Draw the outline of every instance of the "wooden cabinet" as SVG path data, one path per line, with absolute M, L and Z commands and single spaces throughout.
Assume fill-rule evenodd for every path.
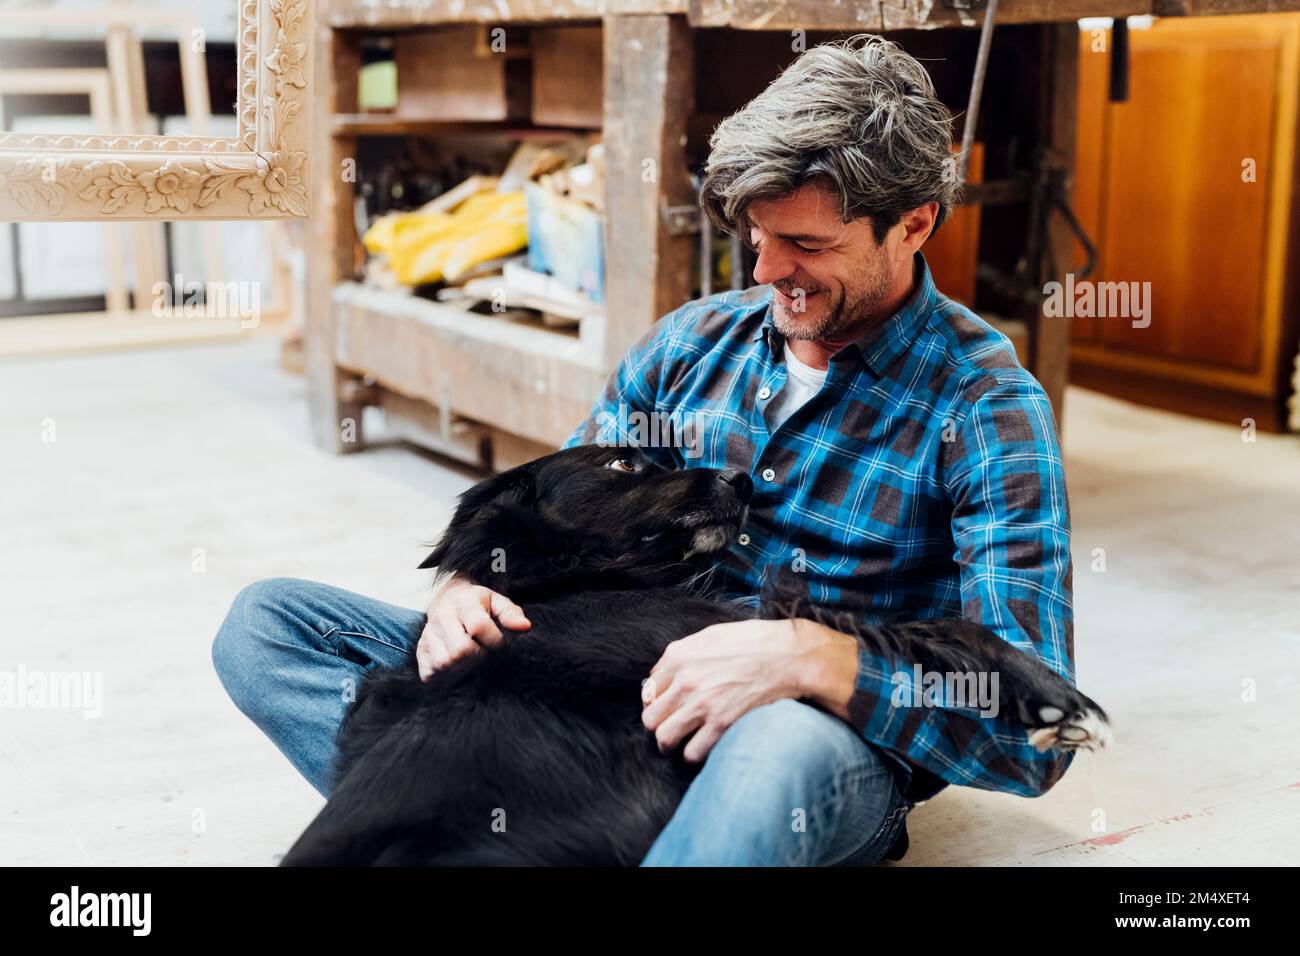
M 1297 341 L 1297 273 L 1300 262 L 1297 175 L 1297 94 L 1300 90 L 1300 15 L 1271 15 L 1158 20 L 1148 29 L 1130 30 L 1129 100 L 1108 102 L 1110 36 L 1081 31 L 1076 202 L 1080 218 L 1101 251 L 1095 282 L 1126 283 L 1131 291 L 1146 295 L 1145 316 L 1072 317 L 1071 381 L 1138 401 L 1234 423 L 1253 417 L 1261 428 L 1280 430 Z

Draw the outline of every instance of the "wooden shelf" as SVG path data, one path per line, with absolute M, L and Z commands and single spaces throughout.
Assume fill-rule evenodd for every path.
M 331 131 L 334 136 L 343 138 L 367 136 L 384 137 L 432 136 L 473 134 L 486 135 L 501 135 L 518 139 L 551 139 L 600 131 L 573 127 L 536 126 L 521 122 L 501 121 L 454 121 L 418 120 L 381 114 L 337 114 L 331 117 Z
M 455 411 L 457 415 L 542 442 L 561 443 L 588 413 L 605 380 L 602 361 L 603 323 L 596 319 L 586 323 L 578 337 L 492 315 L 481 315 L 400 292 L 391 292 L 354 283 L 342 283 L 333 290 L 336 365 L 360 375 L 369 375 L 387 389 Z
M 494 429 L 494 456 L 507 444 L 521 455 L 561 443 L 588 414 L 610 371 L 626 351 L 657 319 L 690 298 L 694 236 L 673 233 L 661 209 L 690 202 L 693 195 L 684 153 L 685 125 L 693 93 L 693 42 L 684 17 L 645 14 L 655 0 L 621 0 L 623 14 L 599 20 L 600 0 L 512 2 L 510 20 L 537 20 L 571 27 L 579 21 L 600 22 L 603 108 L 600 113 L 608 167 L 605 214 L 619 228 L 607 230 L 605 307 L 603 317 L 584 320 L 577 336 L 495 316 L 470 315 L 461 308 L 351 283 L 358 267 L 354 185 L 339 174 L 363 138 L 486 134 L 521 138 L 566 136 L 593 131 L 588 127 L 511 122 L 453 122 L 358 112 L 358 78 L 363 58 L 363 29 L 347 30 L 349 9 L 364 10 L 360 3 L 333 3 L 316 40 L 317 93 L 328 120 L 316 124 L 314 173 L 318 205 L 309 224 L 305 354 L 314 439 L 321 447 L 340 454 L 364 448 L 365 438 L 357 430 L 371 394 L 355 383 L 370 381 L 456 417 Z M 383 9 L 384 18 L 419 7 L 432 20 L 447 22 L 448 5 L 437 1 Z M 498 8 L 470 0 L 458 20 L 501 21 Z M 659 175 L 649 190 L 641 178 L 647 162 L 674 175 Z M 590 37 L 572 48 L 592 57 Z M 384 29 L 378 17 L 356 25 Z M 430 118 L 447 112 L 428 109 Z

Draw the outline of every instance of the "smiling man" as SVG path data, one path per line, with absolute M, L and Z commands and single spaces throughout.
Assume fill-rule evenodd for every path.
M 660 320 L 623 358 L 591 413 L 567 443 L 627 444 L 626 410 L 692 423 L 692 447 L 648 447 L 645 453 L 668 466 L 745 470 L 755 484 L 748 516 L 736 542 L 720 556 L 712 581 L 725 595 L 751 601 L 779 569 L 796 573 L 813 603 L 877 622 L 966 616 L 1073 681 L 1071 574 L 1066 488 L 1050 403 L 1003 335 L 936 290 L 921 250 L 958 199 L 949 114 L 917 60 L 877 36 L 813 48 L 714 133 L 700 200 L 712 222 L 747 239 L 757 252 L 754 288 L 691 302 Z M 665 751 L 674 747 L 704 766 L 646 859 L 646 864 L 869 864 L 905 847 L 906 812 L 948 783 L 1036 796 L 1050 788 L 1070 764 L 1070 754 L 1035 750 L 1021 724 L 947 699 L 917 701 L 911 662 L 891 658 L 830 627 L 806 621 L 747 621 L 713 627 L 672 644 L 648 677 L 643 721 Z M 425 616 L 307 582 L 263 582 L 241 593 L 214 650 L 220 674 L 236 700 L 322 791 L 339 719 L 338 679 L 371 664 L 408 661 L 412 645 L 424 676 L 528 626 L 526 610 L 469 580 L 452 579 Z M 287 675 L 314 694 L 290 708 L 264 683 Z
M 692 448 L 646 448 L 665 465 L 747 470 L 756 487 L 743 534 L 721 559 L 714 579 L 728 595 L 753 598 L 779 566 L 799 573 L 813 602 L 884 622 L 965 615 L 1073 679 L 1071 576 L 1066 490 L 1052 411 L 1042 386 L 1019 365 L 1008 339 L 935 289 L 921 250 L 958 199 L 950 117 L 921 65 L 893 43 L 870 36 L 813 48 L 715 132 L 702 189 L 703 210 L 718 227 L 745 237 L 757 252 L 753 288 L 692 302 L 659 321 L 626 355 L 588 418 L 567 443 L 626 443 L 620 407 L 692 424 Z M 1068 754 L 1036 752 L 1014 721 L 955 707 L 914 707 L 910 664 L 884 658 L 842 633 L 810 622 L 756 621 L 716 626 L 673 644 L 652 672 L 643 719 L 665 750 L 676 747 L 704 766 L 646 864 L 823 864 L 876 862 L 898 844 L 907 810 L 949 782 L 1034 796 L 1050 788 L 1071 762 Z M 433 612 L 420 650 L 431 668 L 498 637 L 493 618 L 522 627 L 527 611 L 468 582 L 455 582 Z

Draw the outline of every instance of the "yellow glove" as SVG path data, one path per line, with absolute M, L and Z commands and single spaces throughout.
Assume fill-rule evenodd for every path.
M 381 218 L 367 232 L 362 242 L 371 254 L 387 256 L 398 281 L 411 286 L 459 277 L 479 263 L 506 255 L 527 246 L 527 220 L 523 192 L 497 193 L 484 191 L 469 198 L 451 213 L 404 213 Z

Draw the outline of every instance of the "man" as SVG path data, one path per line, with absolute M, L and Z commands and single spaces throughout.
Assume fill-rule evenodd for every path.
M 660 320 L 624 357 L 592 412 L 567 443 L 625 442 L 629 411 L 694 424 L 690 447 L 647 447 L 647 453 L 674 467 L 745 468 L 756 486 L 742 535 L 718 561 L 714 582 L 732 596 L 753 597 L 780 566 L 802 575 L 812 602 L 880 621 L 966 616 L 1073 680 L 1071 577 L 1066 489 L 1050 403 L 1040 385 L 1018 364 L 1008 339 L 936 291 L 920 249 L 958 197 L 949 117 L 922 66 L 892 43 L 868 36 L 811 50 L 715 132 L 701 195 L 704 210 L 719 227 L 740 232 L 756 249 L 755 288 L 692 302 Z M 672 644 L 649 676 L 643 720 L 662 748 L 704 765 L 645 864 L 868 864 L 903 843 L 905 813 L 948 782 L 1035 796 L 1050 788 L 1070 764 L 1070 755 L 1035 751 L 1016 722 L 943 697 L 916 706 L 910 662 L 889 659 L 828 626 L 805 621 L 749 621 L 712 627 Z M 305 581 L 263 581 L 242 592 L 214 645 L 215 664 L 233 698 L 323 793 L 343 706 L 337 687 L 369 666 L 416 660 L 423 676 L 529 625 L 526 609 L 465 579 L 452 579 L 424 615 Z

